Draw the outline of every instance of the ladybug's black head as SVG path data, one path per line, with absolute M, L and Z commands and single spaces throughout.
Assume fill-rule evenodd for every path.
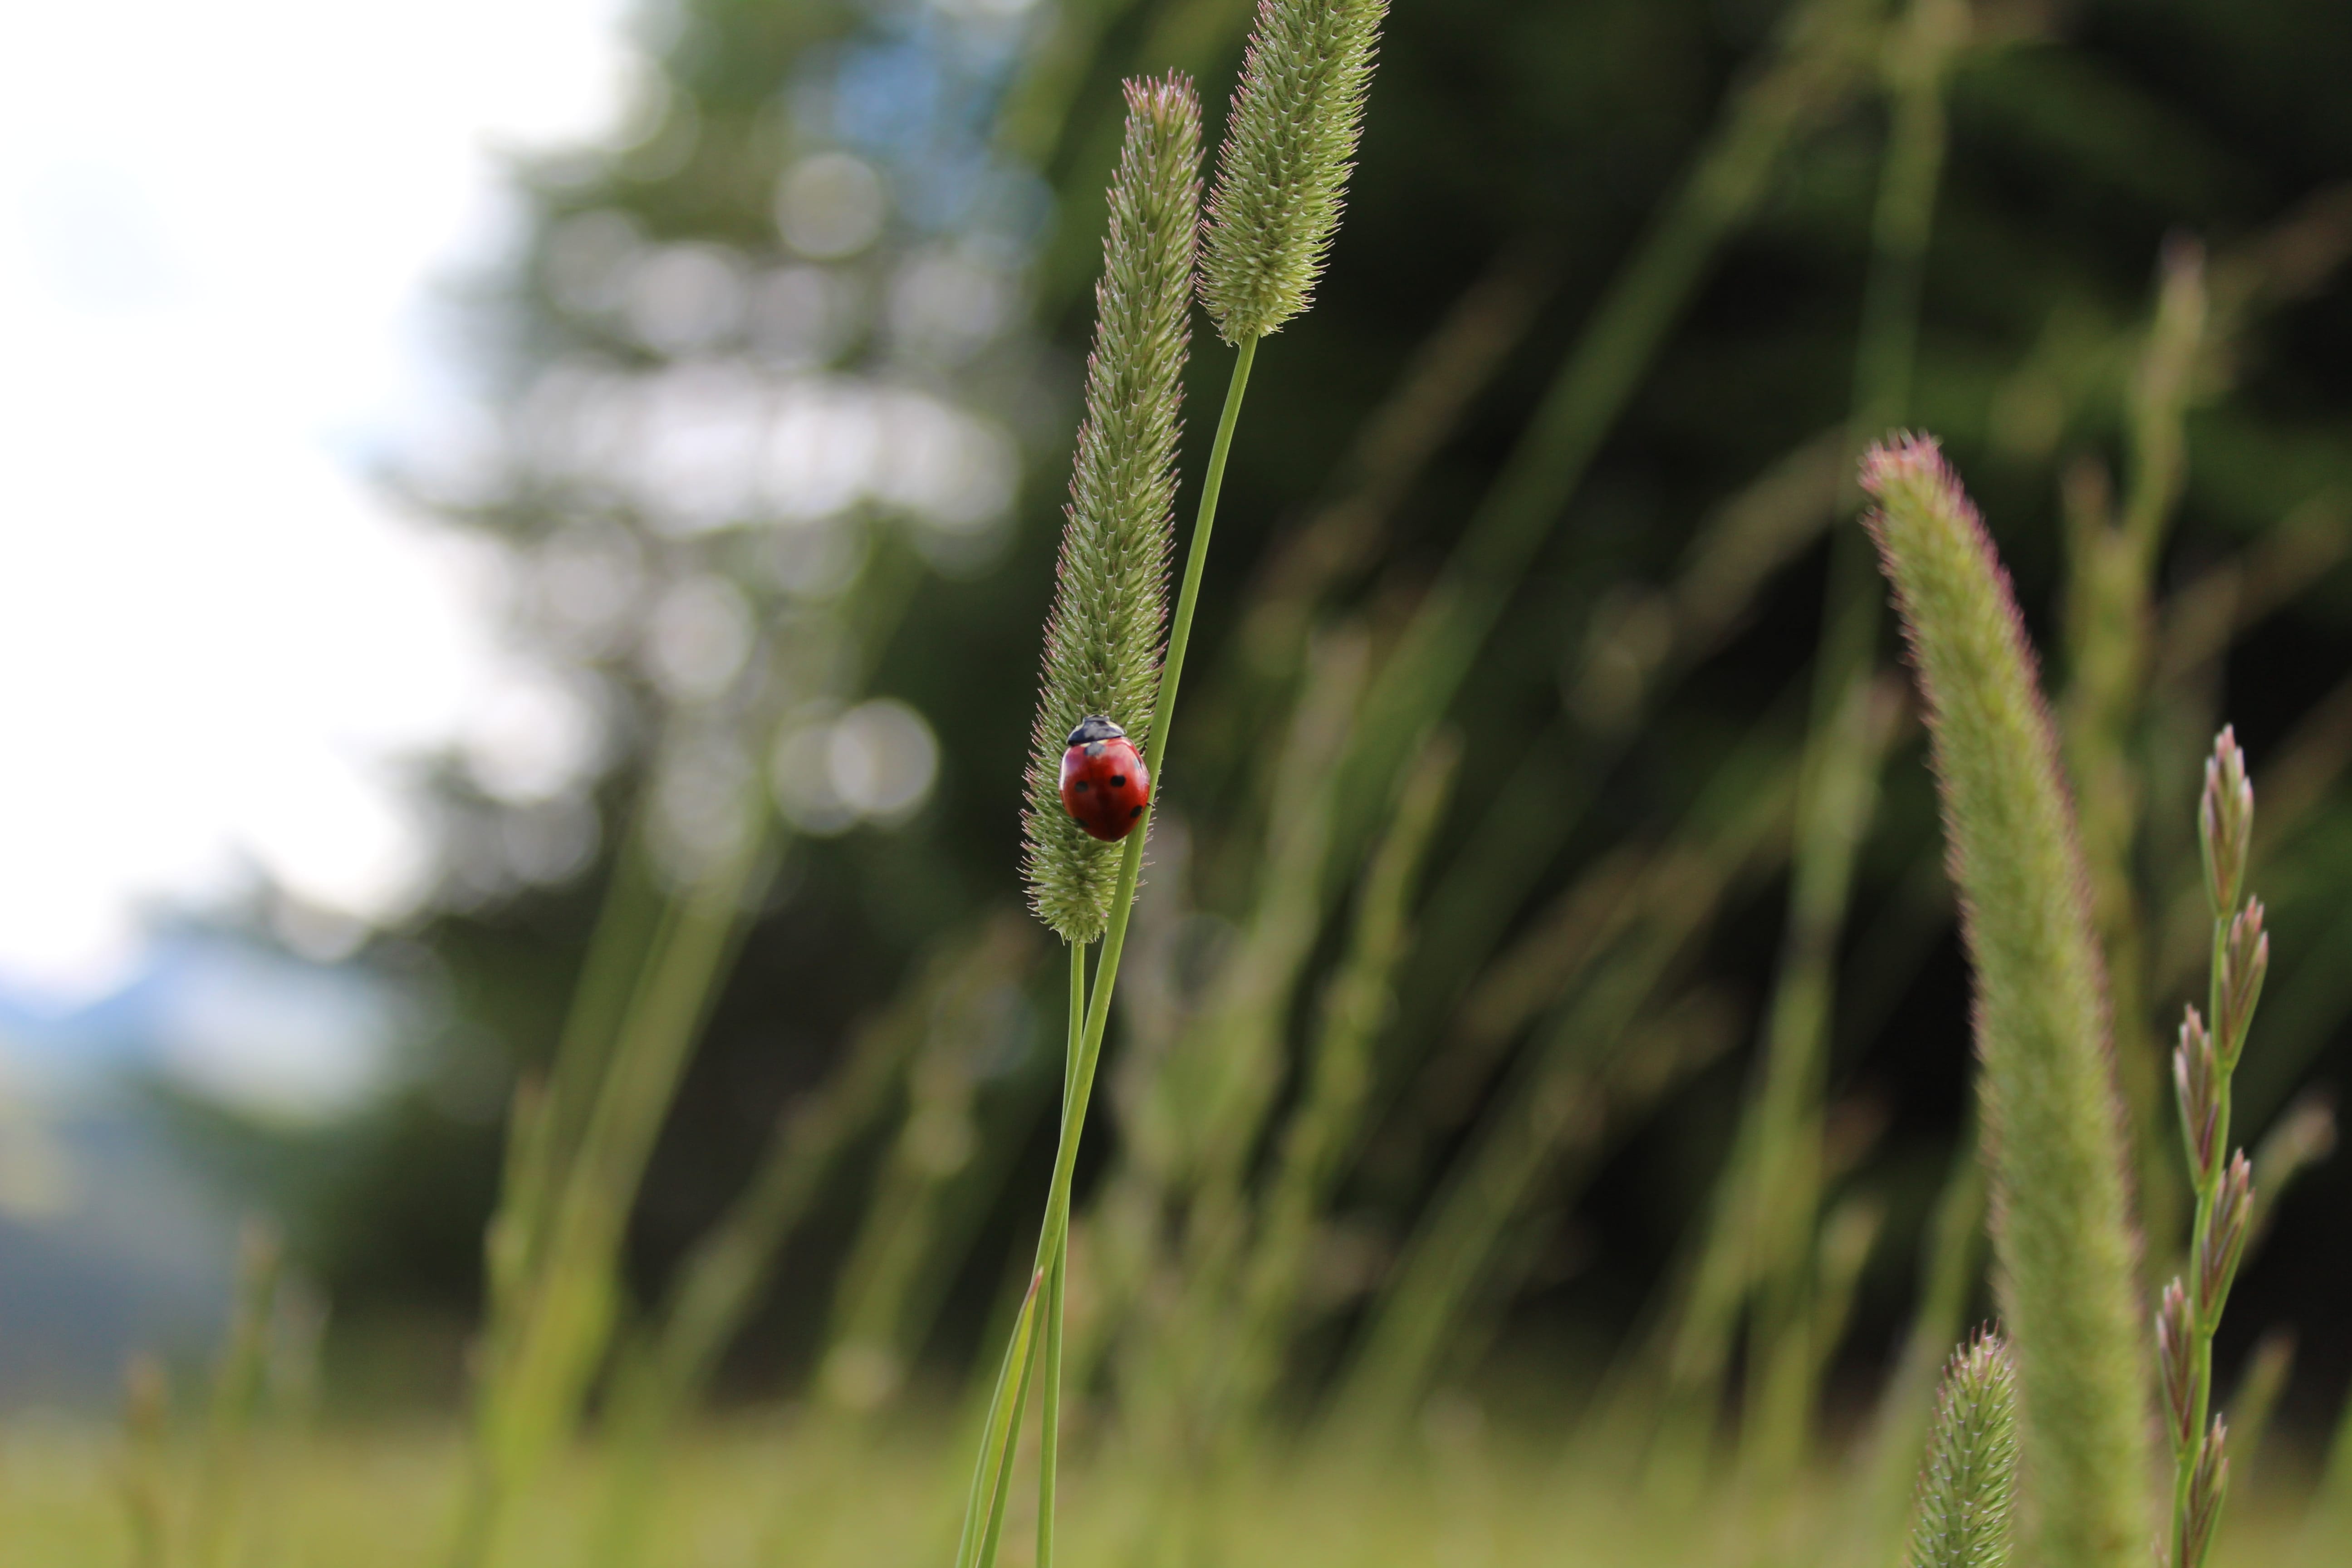
M 1117 723 L 1105 716 L 1089 716 L 1083 719 L 1070 733 L 1066 742 L 1066 746 L 1076 746 L 1125 737 L 1126 731 Z

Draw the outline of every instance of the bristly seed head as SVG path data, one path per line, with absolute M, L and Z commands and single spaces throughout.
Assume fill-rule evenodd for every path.
M 1200 211 L 1201 119 L 1190 80 L 1173 74 L 1163 79 L 1129 81 L 1124 149 L 1109 194 L 1103 275 L 1097 288 L 1097 321 L 1045 652 L 1027 784 L 1025 870 L 1034 909 L 1068 942 L 1091 942 L 1107 925 L 1121 847 L 1091 838 L 1064 810 L 1058 795 L 1059 764 L 1066 736 L 1083 718 L 1107 717 L 1144 748 L 1158 683 L 1176 485 L 1175 462 Z
M 1951 1358 L 1941 1388 L 1919 1485 L 1910 1557 L 1910 1568 L 2002 1568 L 2009 1557 L 2010 1514 L 2015 1490 L 2018 1458 L 2016 1377 L 2008 1347 L 1997 1335 L 1980 1332 Z
M 1224 342 L 1234 344 L 1271 333 L 1307 308 L 1339 221 L 1387 0 L 1261 0 L 1229 118 L 1208 206 L 1200 295 Z

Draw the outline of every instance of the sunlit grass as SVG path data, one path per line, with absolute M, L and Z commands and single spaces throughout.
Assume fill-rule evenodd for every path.
M 1122 1466 L 1115 1455 L 1075 1453 L 1066 1459 L 1060 1500 L 1062 1551 L 1086 1564 L 1484 1568 L 1487 1565 L 1750 1565 L 1836 1561 L 1843 1465 L 1810 1473 L 1764 1511 L 1719 1481 L 1698 1495 L 1581 1464 L 1556 1436 L 1498 1430 L 1456 1403 L 1442 1406 L 1392 1466 L 1381 1469 L 1314 1453 L 1259 1448 L 1180 1501 L 1169 1496 L 1165 1477 Z M 864 1568 L 941 1562 L 952 1548 L 966 1449 L 949 1423 L 922 1419 L 876 1431 L 807 1411 L 773 1410 L 699 1423 L 672 1444 L 651 1557 L 669 1568 Z M 411 1422 L 330 1428 L 266 1450 L 256 1479 L 266 1510 L 226 1563 L 370 1568 L 428 1562 L 441 1544 L 461 1462 L 461 1435 L 454 1426 Z M 11 1563 L 71 1568 L 132 1563 L 116 1431 L 99 1421 L 22 1417 L 0 1433 L 0 1531 Z M 552 1568 L 596 1564 L 606 1461 L 591 1447 L 559 1460 L 516 1507 L 507 1561 Z M 2351 1542 L 2298 1542 L 2305 1479 L 2290 1454 L 2273 1454 L 2231 1509 L 2217 1562 L 2223 1568 L 2294 1568 L 2343 1561 Z M 1002 1563 L 1030 1563 L 1034 1489 L 1016 1483 Z M 175 1502 L 184 1507 L 194 1456 L 174 1450 Z

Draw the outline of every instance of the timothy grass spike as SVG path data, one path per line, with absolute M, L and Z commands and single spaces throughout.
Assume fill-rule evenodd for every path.
M 1909 1568 L 2002 1568 L 2010 1558 L 2010 1520 L 2018 1468 L 2016 1372 L 2007 1346 L 1996 1334 L 1979 1333 L 1953 1355 L 1941 1388 L 1919 1484 Z
M 2019 1373 L 2021 1427 L 2032 1500 L 2031 1559 L 2049 1568 L 2139 1568 L 2151 1531 L 2147 1353 L 2137 1288 L 2139 1251 L 2127 1198 L 2124 1127 L 2113 1074 L 2102 970 L 2091 922 L 2084 863 L 2032 652 L 2009 584 L 1979 516 L 1932 439 L 1903 437 L 1873 449 L 1863 464 L 1863 487 L 1878 504 L 1868 521 L 1892 584 L 1927 706 L 1950 860 L 1975 975 L 1975 1014 L 2000 1293 Z
M 1223 339 L 1232 345 L 1267 335 L 1307 308 L 1339 223 L 1360 132 L 1386 0 L 1261 0 L 1219 157 L 1215 184 L 1208 204 L 1200 295 Z
M 1125 145 L 1111 190 L 1097 315 L 1053 605 L 1045 630 L 1043 674 L 1027 779 L 1025 869 L 1034 908 L 1066 941 L 1082 945 L 1101 936 L 1108 921 L 1122 848 L 1089 837 L 1062 808 L 1057 772 L 1068 732 L 1085 717 L 1103 714 L 1123 726 L 1139 750 L 1147 746 L 1159 677 L 1176 484 L 1175 463 L 1200 204 L 1201 118 L 1191 82 L 1174 73 L 1160 80 L 1129 80 Z

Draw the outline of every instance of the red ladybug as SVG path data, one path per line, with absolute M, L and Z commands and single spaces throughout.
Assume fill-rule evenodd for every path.
M 1060 770 L 1060 795 L 1067 812 L 1093 838 L 1115 842 L 1128 836 L 1142 817 L 1151 799 L 1148 772 L 1137 749 L 1120 726 L 1106 717 L 1093 716 L 1084 719 L 1069 734 Z

